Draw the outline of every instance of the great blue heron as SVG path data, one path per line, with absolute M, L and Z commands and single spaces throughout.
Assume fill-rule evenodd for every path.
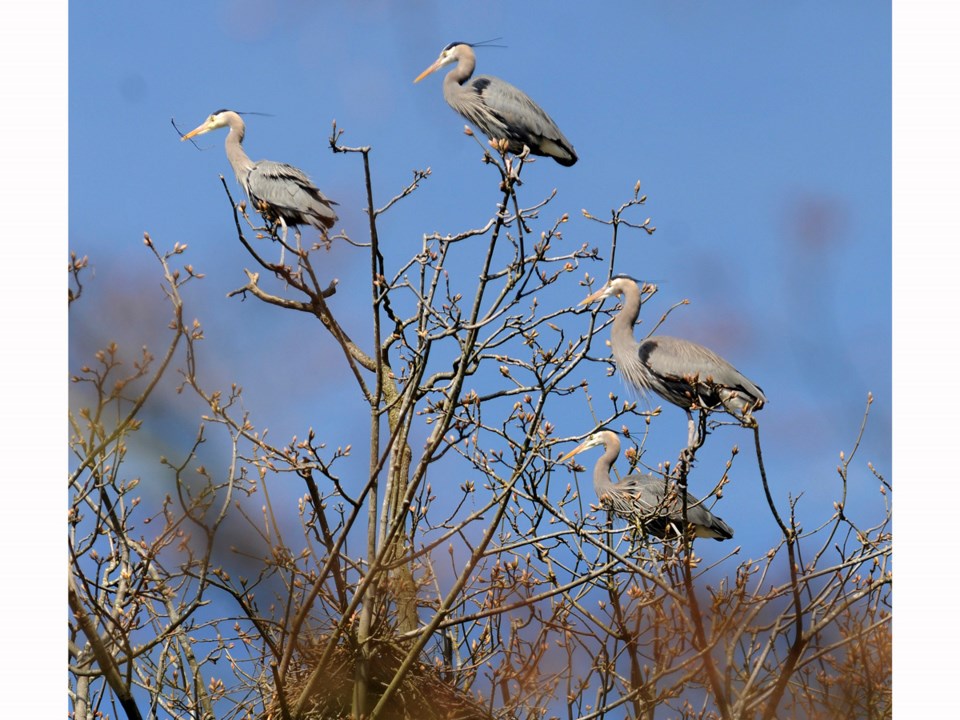
M 572 166 L 578 159 L 573 147 L 546 112 L 521 90 L 500 78 L 484 75 L 471 78 L 477 62 L 473 48 L 469 43 L 455 42 L 444 47 L 437 60 L 415 79 L 415 83 L 437 70 L 457 61 L 456 67 L 447 74 L 443 83 L 444 98 L 450 106 L 483 132 L 493 142 L 506 140 L 508 151 L 516 155 L 522 154 L 526 146 L 532 154 L 551 157 L 564 166 Z
M 640 524 L 644 531 L 661 539 L 679 535 L 683 531 L 684 525 L 681 490 L 674 484 L 668 485 L 666 480 L 650 474 L 629 475 L 618 482 L 610 480 L 610 471 L 620 452 L 620 440 L 616 434 L 608 430 L 602 430 L 592 434 L 577 447 L 559 458 L 558 462 L 564 462 L 583 451 L 599 445 L 605 446 L 605 451 L 594 466 L 593 481 L 594 489 L 602 504 L 618 516 Z M 697 498 L 687 494 L 687 521 L 693 529 L 695 537 L 708 537 L 719 541 L 732 538 L 734 532 L 732 528 L 705 508 Z
M 683 409 L 688 417 L 688 445 L 693 447 L 698 439 L 691 410 L 701 411 L 702 424 L 708 411 L 722 409 L 746 423 L 751 421 L 751 412 L 761 409 L 766 401 L 762 389 L 739 372 L 728 362 L 709 349 L 688 340 L 658 335 L 636 342 L 633 332 L 641 304 L 641 290 L 636 280 L 626 275 L 618 275 L 579 303 L 585 305 L 613 296 L 622 296 L 622 307 L 612 323 L 611 344 L 613 355 L 622 378 L 640 391 L 652 390 L 665 400 Z
M 329 199 L 313 185 L 308 176 L 301 170 L 288 164 L 265 160 L 253 162 L 241 147 L 245 132 L 245 125 L 238 112 L 222 109 L 210 115 L 205 122 L 182 137 L 183 141 L 202 134 L 225 127 L 229 128 L 225 143 L 226 154 L 238 181 L 244 190 L 254 208 L 258 211 L 271 223 L 281 223 L 285 240 L 287 226 L 293 226 L 298 240 L 300 235 L 296 226 L 308 224 L 324 232 L 334 226 L 338 218 L 332 207 L 338 203 Z

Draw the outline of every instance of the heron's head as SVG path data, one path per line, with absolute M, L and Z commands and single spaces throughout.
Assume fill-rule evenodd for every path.
M 231 115 L 239 117 L 236 112 L 225 109 L 221 109 L 214 112 L 200 125 L 180 138 L 184 141 L 196 136 L 204 134 L 208 132 L 228 126 Z
M 458 61 L 464 57 L 475 57 L 471 45 L 468 43 L 458 41 L 449 44 L 443 48 L 437 60 L 415 78 L 414 83 L 418 82 L 430 74 L 442 68 Z
M 608 430 L 600 430 L 587 437 L 582 443 L 572 450 L 558 458 L 557 463 L 565 462 L 573 457 L 586 450 L 601 445 L 605 447 L 615 446 L 619 451 L 619 440 L 616 434 Z
M 633 290 L 639 293 L 644 284 L 629 276 L 621 274 L 614 276 L 601 288 L 587 297 L 578 304 L 583 305 L 589 305 L 612 296 L 621 296 L 629 290 Z

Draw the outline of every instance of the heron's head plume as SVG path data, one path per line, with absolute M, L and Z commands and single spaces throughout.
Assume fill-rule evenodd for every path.
M 443 48 L 442 52 L 448 51 L 459 45 L 464 45 L 472 48 L 483 47 L 490 47 L 505 48 L 505 45 L 497 44 L 495 43 L 503 38 L 500 37 L 479 41 L 470 42 L 466 41 L 456 41 L 449 44 Z

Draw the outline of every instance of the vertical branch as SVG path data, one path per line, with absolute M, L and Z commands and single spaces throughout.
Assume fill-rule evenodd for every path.
M 732 717 L 725 683 L 715 662 L 712 653 L 713 643 L 708 641 L 703 617 L 693 581 L 693 544 L 694 533 L 688 521 L 688 474 L 695 458 L 696 451 L 704 444 L 706 436 L 706 411 L 700 410 L 698 417 L 699 431 L 696 438 L 688 437 L 688 446 L 682 451 L 677 465 L 682 507 L 682 577 L 694 632 L 694 643 L 701 655 L 702 666 L 705 670 L 714 699 L 717 704 L 720 717 L 726 720 Z
M 378 216 L 374 205 L 369 158 L 370 147 L 365 146 L 359 149 L 362 155 L 367 204 L 367 212 L 371 242 L 370 259 L 370 274 L 373 314 L 373 334 L 375 389 L 370 404 L 370 439 L 369 462 L 370 493 L 368 499 L 367 542 L 367 557 L 374 558 L 378 553 L 378 505 L 381 416 L 380 406 L 384 391 L 383 369 L 384 365 L 380 320 L 381 299 L 385 297 L 383 282 L 383 259 L 379 249 L 379 239 L 376 220 Z M 371 647 L 369 642 L 374 603 L 371 599 L 362 603 L 357 632 L 358 658 L 356 668 L 353 698 L 353 717 L 360 718 L 366 716 L 368 711 L 367 704 L 369 695 Z M 376 596 L 380 581 L 375 581 L 370 588 L 371 596 Z M 393 474 L 388 471 L 388 485 L 385 496 L 390 494 Z
M 713 643 L 708 641 L 703 618 L 693 581 L 692 546 L 692 538 L 691 533 L 684 530 L 683 535 L 683 545 L 682 576 L 694 632 L 694 645 L 700 653 L 702 665 L 706 673 L 714 699 L 717 704 L 720 717 L 726 720 L 731 718 L 729 702 L 724 689 L 725 687 L 723 679 L 712 656 Z M 686 493 L 684 489 L 683 494 L 686 503 Z
M 626 624 L 621 603 L 621 597 L 614 575 L 610 573 L 607 579 L 608 591 L 616 625 L 621 640 L 625 643 L 630 669 L 630 687 L 633 692 L 633 705 L 635 717 L 653 720 L 653 707 L 646 702 L 643 690 L 645 684 L 641 671 L 639 660 L 639 650 L 636 636 Z M 607 543 L 612 545 L 610 538 Z
M 793 625 L 793 638 L 786 658 L 780 669 L 779 674 L 762 716 L 763 720 L 772 720 L 776 715 L 778 706 L 799 662 L 806 644 L 804 629 L 800 582 L 798 577 L 799 569 L 796 557 L 797 534 L 792 517 L 790 529 L 785 525 L 776 509 L 770 492 L 763 461 L 758 424 L 754 420 L 752 427 L 754 433 L 756 454 L 765 495 L 770 509 L 780 528 L 786 543 L 789 564 L 790 586 L 794 612 Z

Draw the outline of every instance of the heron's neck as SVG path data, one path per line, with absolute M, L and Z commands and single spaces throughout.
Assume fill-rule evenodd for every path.
M 625 352 L 634 353 L 638 343 L 634 337 L 634 327 L 639 316 L 640 304 L 640 294 L 638 289 L 629 286 L 624 289 L 621 309 L 614 319 L 611 330 L 611 344 L 615 357 Z
M 225 149 L 227 157 L 233 169 L 239 183 L 246 189 L 246 178 L 253 166 L 253 163 L 242 147 L 242 142 L 244 135 L 244 128 L 242 124 L 236 126 L 232 121 L 229 125 L 229 131 L 225 140 Z
M 618 456 L 620 451 L 620 444 L 618 439 L 608 437 L 605 443 L 605 452 L 597 462 L 594 469 L 594 490 L 598 497 L 602 497 L 611 488 L 617 484 L 611 480 L 612 467 Z
M 447 74 L 443 84 L 452 83 L 460 85 L 464 84 L 472 75 L 475 69 L 476 62 L 475 53 L 468 47 L 460 51 L 460 56 L 456 67 Z

